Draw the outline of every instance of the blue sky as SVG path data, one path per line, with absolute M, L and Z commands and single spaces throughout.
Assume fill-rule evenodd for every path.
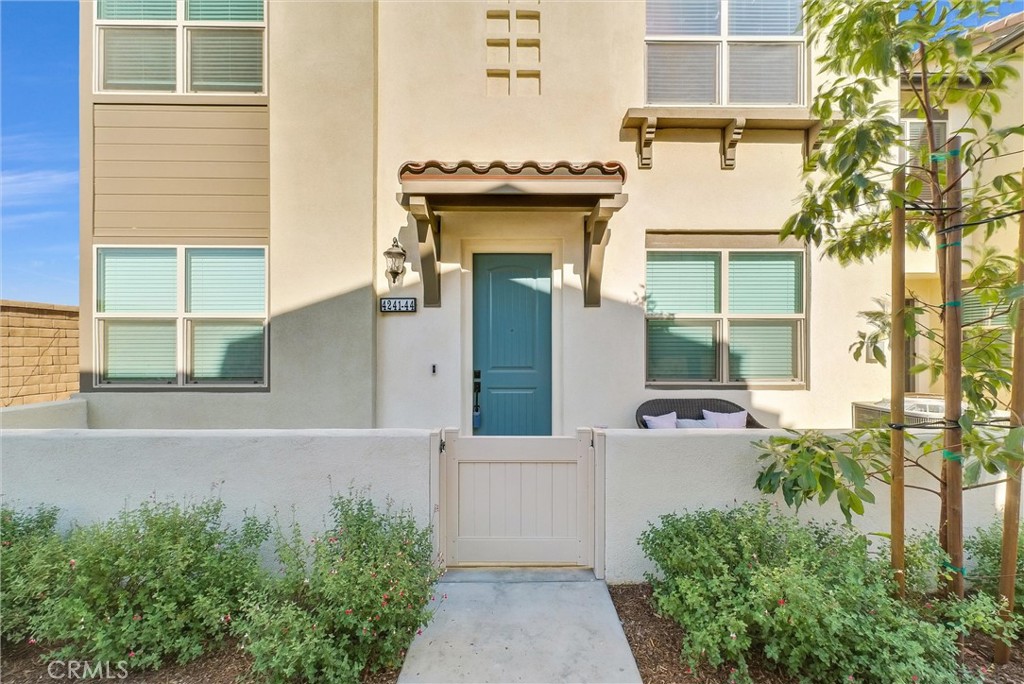
M 0 171 L 2 175 L 2 205 L 0 209 L 0 298 L 64 304 L 78 304 L 78 51 L 77 2 L 66 0 L 0 0 Z M 1004 6 L 1003 14 L 1021 10 L 1024 0 L 1014 0 Z
M 76 2 L 49 0 L 0 0 L 0 168 L 2 179 L 0 286 L 0 298 L 64 304 L 78 304 L 78 23 Z

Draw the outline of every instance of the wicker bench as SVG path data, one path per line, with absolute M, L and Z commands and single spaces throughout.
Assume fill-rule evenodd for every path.
M 742 406 L 726 400 L 709 398 L 661 398 L 645 401 L 639 406 L 636 412 L 636 424 L 641 428 L 647 429 L 643 416 L 651 416 L 664 415 L 674 411 L 679 419 L 703 419 L 703 410 L 719 413 L 734 413 L 745 410 Z M 754 418 L 748 410 L 746 428 L 767 428 Z

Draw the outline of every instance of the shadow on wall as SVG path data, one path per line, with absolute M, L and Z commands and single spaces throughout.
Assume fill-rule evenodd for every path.
M 124 383 L 93 388 L 93 365 L 85 359 L 81 371 L 82 390 L 88 400 L 90 428 L 197 428 L 373 428 L 374 352 L 374 294 L 368 285 L 291 310 L 273 315 L 266 326 L 268 356 L 266 388 L 226 387 L 222 381 L 178 387 L 145 388 Z M 213 378 L 224 374 L 243 384 L 256 383 L 263 370 L 262 332 L 242 328 L 213 340 L 207 348 L 211 351 L 196 364 L 200 374 Z

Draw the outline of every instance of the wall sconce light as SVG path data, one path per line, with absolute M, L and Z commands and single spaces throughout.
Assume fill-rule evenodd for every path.
M 383 252 L 386 264 L 386 273 L 390 276 L 393 283 L 397 282 L 398 277 L 402 275 L 404 271 L 407 253 L 401 245 L 396 236 L 393 240 L 393 245 Z

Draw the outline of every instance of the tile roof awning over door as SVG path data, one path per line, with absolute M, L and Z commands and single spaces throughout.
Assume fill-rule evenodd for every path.
M 613 214 L 626 204 L 627 197 L 621 190 L 626 177 L 625 167 L 618 162 L 571 163 L 566 161 L 543 163 L 531 161 L 516 163 L 497 161 L 488 163 L 424 161 L 407 162 L 400 167 L 399 178 L 401 185 L 398 201 L 416 221 L 424 292 L 424 306 L 440 307 L 440 272 L 438 267 L 439 211 L 522 210 L 562 210 L 584 212 L 584 301 L 586 306 L 600 306 L 600 289 L 604 251 L 608 238 L 607 224 Z

